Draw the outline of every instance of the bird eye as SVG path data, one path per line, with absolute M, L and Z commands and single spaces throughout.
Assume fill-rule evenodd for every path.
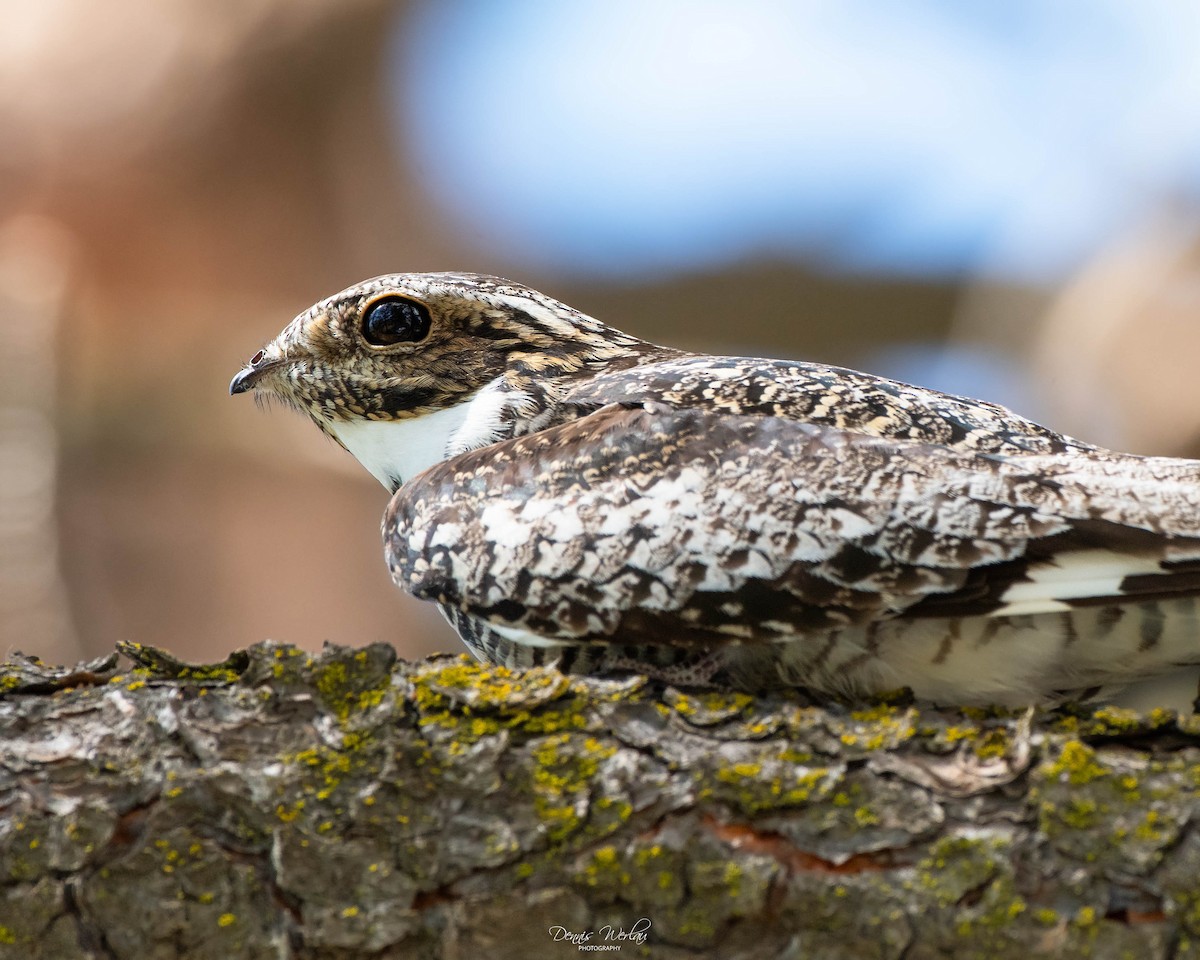
M 385 346 L 403 342 L 418 342 L 428 334 L 431 324 L 431 318 L 427 307 L 418 301 L 400 297 L 388 297 L 376 301 L 369 306 L 363 315 L 362 328 L 363 335 L 367 342 L 376 346 Z

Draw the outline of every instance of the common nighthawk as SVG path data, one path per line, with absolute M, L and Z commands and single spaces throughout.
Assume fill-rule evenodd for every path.
M 388 275 L 355 285 L 300 314 L 232 379 L 231 394 L 255 389 L 301 410 L 394 493 L 382 523 L 386 557 L 395 583 L 416 596 L 436 602 L 477 657 L 512 666 L 552 664 L 571 672 L 637 671 L 678 683 L 757 689 L 788 684 L 852 697 L 902 687 L 937 702 L 1025 704 L 1081 696 L 1200 661 L 1200 462 L 1114 453 L 1053 432 L 998 406 L 830 366 L 794 361 L 707 356 L 657 346 L 618 331 L 532 289 L 491 276 L 442 273 Z

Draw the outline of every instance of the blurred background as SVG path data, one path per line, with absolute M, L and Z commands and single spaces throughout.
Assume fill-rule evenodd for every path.
M 268 637 L 308 646 L 390 640 L 408 656 L 459 646 L 434 610 L 404 598 L 387 580 L 377 532 L 387 493 L 299 416 L 225 395 L 229 378 L 255 350 L 309 303 L 372 274 L 412 270 L 475 270 L 519 279 L 638 336 L 711 352 L 788 356 L 831 362 L 990 399 L 1090 441 L 1147 453 L 1200 456 L 1200 6 L 1184 0 L 1006 0 L 989 3 L 747 0 L 736 3 L 616 0 L 241 0 L 237 3 L 49 0 L 0 4 L 0 645 L 64 662 L 108 650 L 118 638 L 156 644 L 198 661 Z

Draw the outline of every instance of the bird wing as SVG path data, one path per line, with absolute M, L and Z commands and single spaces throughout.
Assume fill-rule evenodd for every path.
M 772 416 L 743 416 L 702 409 L 613 404 L 572 422 L 461 454 L 421 473 L 395 495 L 383 520 L 386 552 L 393 578 L 403 589 L 490 622 L 547 638 L 683 644 L 723 637 L 751 643 L 902 616 L 982 616 L 1067 609 L 1072 605 L 1195 592 L 1200 586 L 1200 463 L 1109 454 L 986 455 L 908 440 L 889 439 Z
M 999 405 L 837 367 L 799 361 L 681 354 L 654 362 L 614 369 L 582 379 L 562 398 L 563 404 L 591 410 L 609 403 L 637 404 L 656 402 L 678 407 L 741 415 L 775 416 L 883 437 L 924 442 L 989 453 L 1051 453 L 1095 448 L 1032 422 Z

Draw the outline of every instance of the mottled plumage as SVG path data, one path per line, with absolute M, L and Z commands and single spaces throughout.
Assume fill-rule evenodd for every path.
M 384 519 L 385 552 L 395 582 L 418 597 L 436 601 L 476 655 L 513 666 L 548 662 L 576 672 L 640 671 L 676 682 L 757 688 L 791 684 L 854 696 L 903 686 L 939 701 L 1029 703 L 1087 694 L 1200 661 L 1200 462 L 1115 454 L 1055 433 L 997 406 L 819 364 L 693 355 L 639 341 L 515 283 L 474 275 L 414 274 L 379 277 L 327 299 L 296 319 L 233 380 L 233 393 L 255 387 L 302 409 L 395 492 Z

